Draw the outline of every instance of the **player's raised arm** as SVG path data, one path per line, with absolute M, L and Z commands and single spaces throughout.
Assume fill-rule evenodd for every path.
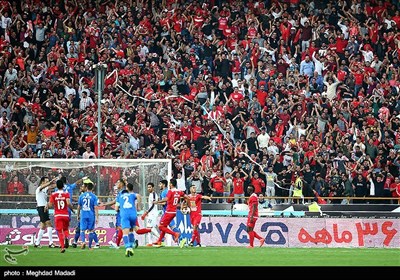
M 53 189 L 57 186 L 53 183 L 58 179 L 59 179 L 58 177 L 54 177 L 53 179 L 46 183 L 40 186 L 39 185 L 39 189 L 40 191 L 47 187 L 49 187 L 49 189 Z

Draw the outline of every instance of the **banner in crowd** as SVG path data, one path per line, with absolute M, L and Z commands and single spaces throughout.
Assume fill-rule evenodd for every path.
M 372 219 L 320 218 L 269 218 L 259 218 L 255 229 L 265 240 L 265 246 L 284 247 L 381 247 L 400 248 L 400 219 Z M 211 246 L 246 246 L 250 242 L 246 230 L 246 217 L 211 217 L 204 217 L 199 227 L 202 245 Z M 0 242 L 5 242 L 7 235 L 13 244 L 32 244 L 33 239 L 38 230 L 38 217 L 32 216 L 2 216 L 0 220 L 1 224 Z M 96 230 L 101 245 L 106 245 L 112 240 L 115 233 L 114 222 L 116 217 L 110 216 L 101 216 Z M 192 230 L 190 223 L 189 215 L 182 215 L 179 211 L 175 221 L 175 230 L 179 230 L 184 238 L 190 238 Z M 144 235 L 138 235 L 139 245 L 145 245 Z M 42 240 L 42 244 L 47 244 L 49 237 L 45 234 Z M 53 240 L 58 243 L 58 237 L 53 230 Z M 70 238 L 73 238 L 74 228 L 70 229 Z M 143 222 L 139 219 L 141 226 Z

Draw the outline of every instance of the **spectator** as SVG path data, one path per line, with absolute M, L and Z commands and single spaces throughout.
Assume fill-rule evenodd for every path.
M 24 186 L 20 180 L 19 180 L 18 176 L 14 176 L 11 181 L 8 182 L 7 189 L 7 194 L 11 195 L 16 194 L 25 194 L 25 191 Z

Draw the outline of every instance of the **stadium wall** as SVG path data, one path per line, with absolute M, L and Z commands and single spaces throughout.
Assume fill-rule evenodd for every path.
M 400 219 L 385 218 L 375 219 L 370 218 L 362 219 L 336 218 L 327 218 L 261 217 L 258 221 L 255 230 L 265 237 L 265 246 L 270 247 L 328 247 L 357 248 L 361 247 L 372 248 L 400 248 Z M 228 217 L 211 216 L 203 218 L 199 230 L 201 234 L 202 245 L 211 246 L 246 246 L 249 242 L 248 236 L 246 232 L 246 223 L 247 217 Z M 2 215 L 0 222 L 0 240 L 4 242 L 8 234 L 11 239 L 12 244 L 30 245 L 38 229 L 39 217 L 34 215 Z M 107 245 L 112 239 L 115 232 L 114 226 L 115 216 L 100 216 L 97 231 L 101 245 Z M 189 215 L 182 215 L 179 211 L 176 220 L 177 226 L 183 237 L 190 238 L 192 230 L 190 224 Z M 138 235 L 137 239 L 141 245 L 146 244 L 143 235 Z M 42 244 L 48 244 L 46 233 L 42 240 Z M 53 240 L 58 241 L 58 236 L 53 231 Z M 75 230 L 71 226 L 70 237 L 71 239 Z

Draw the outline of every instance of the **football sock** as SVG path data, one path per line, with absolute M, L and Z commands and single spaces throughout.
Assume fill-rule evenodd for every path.
M 132 244 L 136 241 L 135 240 L 134 233 L 129 232 L 131 233 L 128 234 L 129 243 Z
M 61 249 L 63 249 L 65 247 L 64 242 L 64 234 L 62 230 L 57 232 L 60 242 L 59 241 Z M 49 244 L 51 244 L 50 242 Z
M 119 230 L 118 231 L 116 242 L 117 246 L 120 246 L 121 240 L 123 236 L 123 233 L 121 229 Z
M 82 231 L 80 232 L 80 236 L 82 243 L 85 243 L 85 233 L 86 232 Z
M 80 236 L 80 228 L 76 228 L 78 229 L 75 229 L 74 242 L 74 243 L 78 243 L 77 242 Z
M 37 239 L 36 239 L 35 243 L 36 245 L 40 245 L 40 242 L 42 238 L 45 231 L 42 229 L 40 229 L 38 233 Z
M 49 243 L 49 245 L 53 243 L 52 234 L 52 232 L 53 228 L 51 227 L 47 227 L 47 231 Z
M 67 239 L 69 238 L 69 230 L 65 230 L 64 233 L 64 238 Z M 69 239 L 68 242 L 69 244 Z
M 197 241 L 197 236 L 198 230 L 193 230 L 192 237 L 191 243 L 192 242 L 193 244 L 196 239 Z
M 95 232 L 93 232 L 93 239 L 96 245 L 97 244 L 99 243 L 97 233 Z
M 93 239 L 93 232 L 90 232 L 89 235 L 89 240 L 88 243 L 89 241 L 88 247 L 91 248 Z
M 163 242 L 162 241 L 165 235 L 165 232 L 160 229 L 161 231 L 160 235 L 157 241 L 157 243 L 159 242 Z
M 123 235 L 123 237 L 125 248 L 132 248 L 131 244 L 130 244 L 128 235 Z
M 252 246 L 254 246 L 254 231 L 252 231 L 248 233 L 249 235 L 250 242 L 250 246 L 254 247 Z

